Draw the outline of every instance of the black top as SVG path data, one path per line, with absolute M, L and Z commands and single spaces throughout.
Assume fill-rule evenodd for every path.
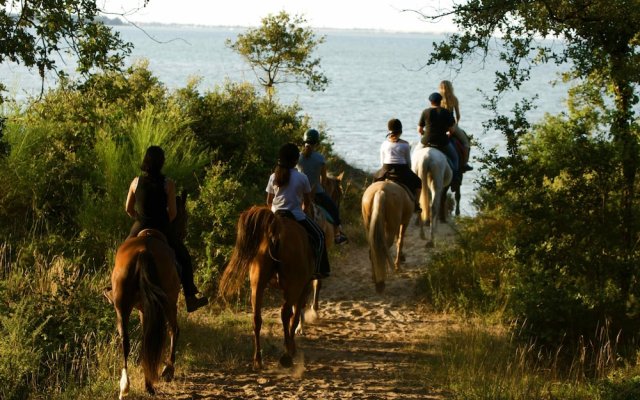
M 451 112 L 443 108 L 428 108 L 423 111 L 420 118 L 419 126 L 424 127 L 424 132 L 420 142 L 425 146 L 442 147 L 448 146 L 449 138 L 447 135 L 447 131 L 455 124 L 455 120 Z
M 165 188 L 165 176 L 153 177 L 145 174 L 139 177 L 137 187 L 135 193 L 135 207 L 137 214 L 137 219 L 142 225 L 144 229 L 149 228 L 158 229 L 164 233 L 169 226 L 169 217 L 167 209 L 167 196 Z

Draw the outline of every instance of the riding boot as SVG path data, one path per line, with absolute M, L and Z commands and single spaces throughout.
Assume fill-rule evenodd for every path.
M 205 297 L 199 297 L 201 298 L 196 297 L 196 295 L 185 296 L 185 300 L 187 311 L 188 313 L 195 311 L 200 308 L 208 304 L 209 302 L 207 298 Z
M 423 212 L 422 211 L 420 204 L 420 193 L 421 189 L 418 189 L 415 194 L 414 197 L 414 212 L 419 213 Z

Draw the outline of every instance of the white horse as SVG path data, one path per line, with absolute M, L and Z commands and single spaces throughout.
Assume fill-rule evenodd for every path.
M 436 229 L 436 225 L 440 217 L 441 207 L 445 200 L 446 188 L 451 184 L 453 173 L 445 154 L 436 148 L 428 147 L 424 147 L 418 143 L 412 155 L 412 170 L 422 179 L 422 188 L 420 198 L 420 205 L 422 209 L 422 213 L 419 217 L 421 238 L 425 239 L 423 224 L 430 221 L 430 236 L 426 246 L 434 246 L 434 234 Z

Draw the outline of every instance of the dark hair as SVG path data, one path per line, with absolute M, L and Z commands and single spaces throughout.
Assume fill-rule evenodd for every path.
M 388 121 L 388 130 L 389 134 L 394 134 L 398 135 L 402 133 L 402 124 L 400 120 L 395 118 L 393 118 Z
M 162 176 L 161 171 L 165 161 L 165 157 L 164 152 L 161 147 L 157 146 L 150 146 L 147 150 L 140 168 L 149 175 L 156 177 Z
M 286 143 L 279 149 L 277 165 L 275 169 L 275 177 L 274 181 L 275 185 L 281 187 L 285 186 L 289 183 L 290 175 L 290 169 L 295 167 L 299 159 L 299 151 L 297 146 L 292 143 Z
M 440 105 L 440 104 L 442 100 L 442 96 L 440 93 L 436 92 L 434 92 L 428 98 L 431 103 L 435 104 Z

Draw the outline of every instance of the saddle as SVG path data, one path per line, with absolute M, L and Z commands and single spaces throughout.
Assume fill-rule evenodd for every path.
M 158 230 L 149 228 L 150 229 L 145 229 L 139 232 L 137 236 L 138 237 L 152 237 L 162 241 L 168 244 L 167 238 L 166 237 L 163 233 Z
M 138 233 L 137 237 L 151 237 L 160 240 L 166 244 L 169 245 L 168 241 L 165 235 L 158 230 L 149 228 L 143 230 Z M 182 267 L 175 257 L 175 251 L 174 254 L 174 261 L 179 277 L 182 278 Z

